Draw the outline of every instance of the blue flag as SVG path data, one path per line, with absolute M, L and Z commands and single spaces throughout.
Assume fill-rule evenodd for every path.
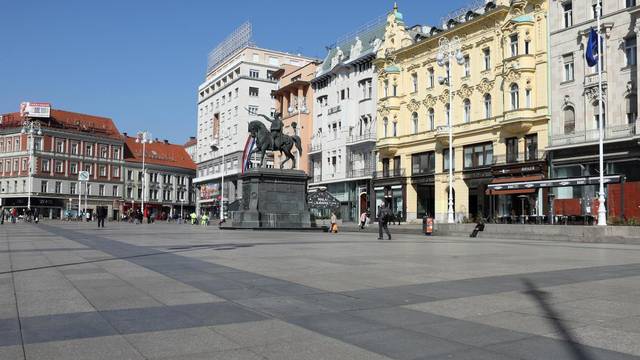
M 597 32 L 593 29 L 590 30 L 589 36 L 585 54 L 587 64 L 590 67 L 596 66 L 598 63 L 598 55 L 599 51 L 598 46 L 598 36 Z

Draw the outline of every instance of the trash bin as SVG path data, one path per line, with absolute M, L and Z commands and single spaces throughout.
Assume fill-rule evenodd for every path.
M 432 235 L 433 229 L 433 218 L 425 216 L 424 218 L 423 216 L 423 230 L 426 236 L 427 235 Z

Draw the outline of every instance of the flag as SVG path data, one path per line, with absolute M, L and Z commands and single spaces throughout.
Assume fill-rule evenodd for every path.
M 242 173 L 244 174 L 245 171 L 250 167 L 251 161 L 251 152 L 253 151 L 255 144 L 255 138 L 249 136 L 246 141 L 243 153 L 242 164 Z
M 592 28 L 589 34 L 588 41 L 585 53 L 586 61 L 589 67 L 597 66 L 598 62 L 598 56 L 599 52 L 598 45 L 598 35 L 596 31 Z

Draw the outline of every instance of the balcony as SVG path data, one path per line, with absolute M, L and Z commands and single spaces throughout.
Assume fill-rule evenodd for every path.
M 314 153 L 320 152 L 322 149 L 322 143 L 319 143 L 315 144 L 310 144 L 309 147 L 309 154 Z
M 598 86 L 598 82 L 599 80 L 598 75 L 599 74 L 595 73 L 593 74 L 589 74 L 585 76 L 583 85 L 586 88 Z M 603 71 L 602 74 L 602 84 L 606 86 L 607 80 L 607 72 Z
M 348 178 L 356 178 L 371 177 L 374 172 L 373 168 L 366 167 L 365 168 L 353 169 L 348 170 Z
M 541 161 L 545 159 L 545 151 L 533 151 L 526 154 L 522 154 L 512 155 L 513 154 L 505 155 L 493 155 L 493 165 L 505 165 L 522 163 L 533 162 Z
M 406 172 L 404 168 L 400 168 L 398 169 L 394 169 L 378 171 L 374 171 L 373 174 L 373 178 L 378 179 L 392 178 L 399 177 L 404 177 Z
M 591 129 L 588 130 L 571 134 L 565 134 L 553 136 L 551 140 L 551 146 L 566 146 L 578 144 L 599 142 L 599 129 Z M 605 127 L 604 132 L 604 140 L 612 140 L 630 138 L 640 134 L 640 128 L 639 124 L 627 124 L 618 126 Z
M 346 143 L 346 144 L 351 145 L 359 143 L 368 142 L 375 142 L 376 140 L 376 133 L 374 132 L 367 132 L 369 133 L 364 133 L 361 135 L 352 135 L 347 138 Z

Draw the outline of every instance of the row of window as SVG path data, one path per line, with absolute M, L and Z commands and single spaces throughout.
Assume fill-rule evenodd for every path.
M 624 44 L 625 62 L 626 66 L 636 66 L 637 62 L 637 39 L 635 35 L 624 39 Z M 562 56 L 563 70 L 563 82 L 575 81 L 575 70 L 574 57 L 573 53 L 569 53 Z M 603 69 L 605 69 L 605 52 L 601 51 L 598 56 L 602 64 Z M 597 73 L 597 66 L 589 67 L 585 64 L 589 69 L 592 74 Z M 605 45 L 601 44 L 601 48 Z
M 21 140 L 20 136 L 14 136 L 16 137 L 12 137 L 0 138 L 0 152 L 4 152 L 21 151 Z
M 90 195 L 107 196 L 106 191 L 106 185 L 102 184 L 98 184 L 98 190 L 97 194 L 92 194 L 93 184 L 89 183 L 84 183 L 84 189 L 81 189 L 76 182 L 69 183 L 69 188 L 67 194 L 71 195 L 75 195 L 79 194 L 79 192 L 83 195 L 88 194 Z M 57 194 L 62 194 L 62 181 L 57 181 L 53 182 L 53 189 L 50 188 L 50 181 L 42 180 L 40 185 L 40 193 L 47 193 L 51 192 Z M 112 185 L 111 190 L 112 190 L 110 196 L 116 197 L 119 196 L 119 185 Z
M 187 176 L 177 176 L 169 174 L 148 173 L 150 183 L 151 182 L 158 182 L 159 176 L 161 174 L 162 183 L 167 184 L 172 184 L 174 176 L 178 185 L 187 185 Z M 127 181 L 133 181 L 134 177 L 134 173 L 133 170 L 127 170 Z M 137 171 L 137 181 L 142 181 L 143 173 L 142 171 Z
M 351 75 L 351 73 L 342 73 L 344 74 L 327 76 L 321 80 L 315 81 L 313 84 L 313 89 L 317 91 L 325 88 L 329 86 L 333 82 L 337 81 L 338 78 L 346 78 L 348 79 Z M 356 70 L 354 73 L 354 75 L 370 70 L 372 67 L 372 60 L 368 60 L 368 61 L 360 63 L 356 66 Z
M 65 160 L 61 160 L 41 159 L 40 163 L 41 167 L 40 171 L 43 173 L 47 173 L 51 172 L 53 164 L 53 172 L 59 174 L 65 173 Z M 93 175 L 94 164 L 90 163 L 85 163 L 81 165 L 77 162 L 69 162 L 69 170 L 70 174 L 78 174 L 82 165 L 83 171 L 87 171 L 91 175 Z M 101 177 L 108 177 L 108 165 L 98 165 L 98 175 Z M 111 175 L 116 178 L 120 177 L 120 166 L 113 166 Z
M 17 173 L 21 171 L 28 171 L 28 158 L 23 158 L 21 159 L 8 159 L 4 161 L 0 161 L 0 173 L 6 172 L 7 174 L 12 173 Z
M 519 86 L 514 83 L 510 89 L 510 96 L 511 110 L 516 110 L 520 108 L 520 103 Z M 384 117 L 383 120 L 383 131 L 384 137 L 393 136 L 398 136 L 397 122 L 393 122 L 392 125 L 391 133 L 389 133 L 389 123 L 388 118 Z M 484 118 L 487 119 L 492 117 L 492 101 L 490 93 L 483 96 L 484 106 Z M 471 101 L 468 99 L 463 99 L 463 122 L 468 124 L 471 120 Z M 433 108 L 429 108 L 427 112 L 428 122 L 428 130 L 435 130 L 435 111 Z M 417 112 L 413 112 L 411 117 L 412 125 L 412 133 L 415 134 L 419 132 L 419 121 Z M 531 91 L 530 89 L 525 89 L 525 97 L 526 107 L 529 108 L 532 106 Z M 446 124 L 450 124 L 450 108 L 449 104 L 445 104 L 445 114 Z
M 215 165 L 211 165 L 206 168 L 202 168 L 198 170 L 199 176 L 205 176 L 211 174 L 215 174 L 221 171 L 221 164 L 217 164 Z M 227 160 L 226 163 L 226 170 L 228 171 L 232 169 L 237 169 L 239 166 L 239 161 L 238 159 L 235 159 L 231 160 Z
M 137 196 L 134 198 L 133 188 L 129 187 L 126 190 L 126 199 L 137 200 L 142 200 L 143 195 L 142 188 L 137 188 Z M 160 199 L 158 197 L 159 191 L 156 189 L 149 189 L 148 194 L 145 198 L 145 200 L 152 200 L 156 201 Z M 162 201 L 174 201 L 173 192 L 169 190 L 162 190 Z M 181 190 L 176 192 L 176 201 L 186 201 L 187 199 L 185 196 L 187 191 Z
M 463 146 L 463 168 L 468 169 L 494 165 L 493 146 L 491 142 Z M 435 161 L 435 151 L 430 151 L 417 154 L 412 154 L 411 161 L 411 174 L 415 176 L 435 173 L 436 168 Z M 525 135 L 525 152 L 524 161 L 538 160 L 538 149 L 537 134 Z M 518 155 L 517 138 L 510 138 L 505 140 L 507 147 L 506 162 L 512 162 L 519 161 Z M 393 158 L 394 167 L 393 172 L 394 176 L 401 176 L 401 159 L 399 155 Z M 448 148 L 444 148 L 442 152 L 443 160 L 443 171 L 449 170 L 449 152 Z M 383 175 L 387 177 L 392 174 L 390 170 L 390 158 L 382 159 Z M 455 148 L 452 157 L 455 169 Z
M 563 108 L 563 131 L 565 135 L 571 135 L 575 133 L 576 127 L 576 118 L 574 106 L 568 105 Z M 638 116 L 637 94 L 631 94 L 625 97 L 625 104 L 627 124 L 631 125 L 636 123 Z M 599 118 L 600 110 L 598 101 L 596 101 L 591 104 L 592 108 L 591 111 L 593 115 L 591 129 L 599 129 Z M 602 107 L 602 127 L 606 129 L 606 106 L 603 102 Z
M 571 27 L 575 23 L 574 19 L 573 2 L 572 0 L 566 0 L 561 3 L 562 11 L 562 26 L 565 28 Z M 597 9 L 598 3 L 600 6 L 600 16 L 602 17 L 603 13 L 602 0 L 594 1 L 596 0 L 592 1 L 591 9 L 590 13 L 591 19 L 596 19 L 598 14 Z M 624 0 L 625 8 L 635 7 L 637 2 L 636 0 Z M 585 0 L 578 0 L 583 1 Z
M 99 153 L 100 157 L 105 159 L 110 157 L 108 145 L 98 145 L 91 143 L 84 143 L 84 151 L 82 155 L 87 156 L 94 156 L 94 150 L 97 145 L 99 147 Z M 0 152 L 20 151 L 20 138 L 16 137 L 13 141 L 9 138 L 4 139 L 0 139 Z M 54 146 L 51 150 L 57 153 L 67 153 L 66 145 L 68 140 L 60 139 L 56 139 Z M 81 155 L 80 151 L 80 141 L 69 141 L 69 147 L 68 152 L 72 155 Z M 39 151 L 43 150 L 43 137 L 34 137 L 33 142 L 34 150 Z M 120 159 L 120 147 L 113 147 L 113 159 Z

